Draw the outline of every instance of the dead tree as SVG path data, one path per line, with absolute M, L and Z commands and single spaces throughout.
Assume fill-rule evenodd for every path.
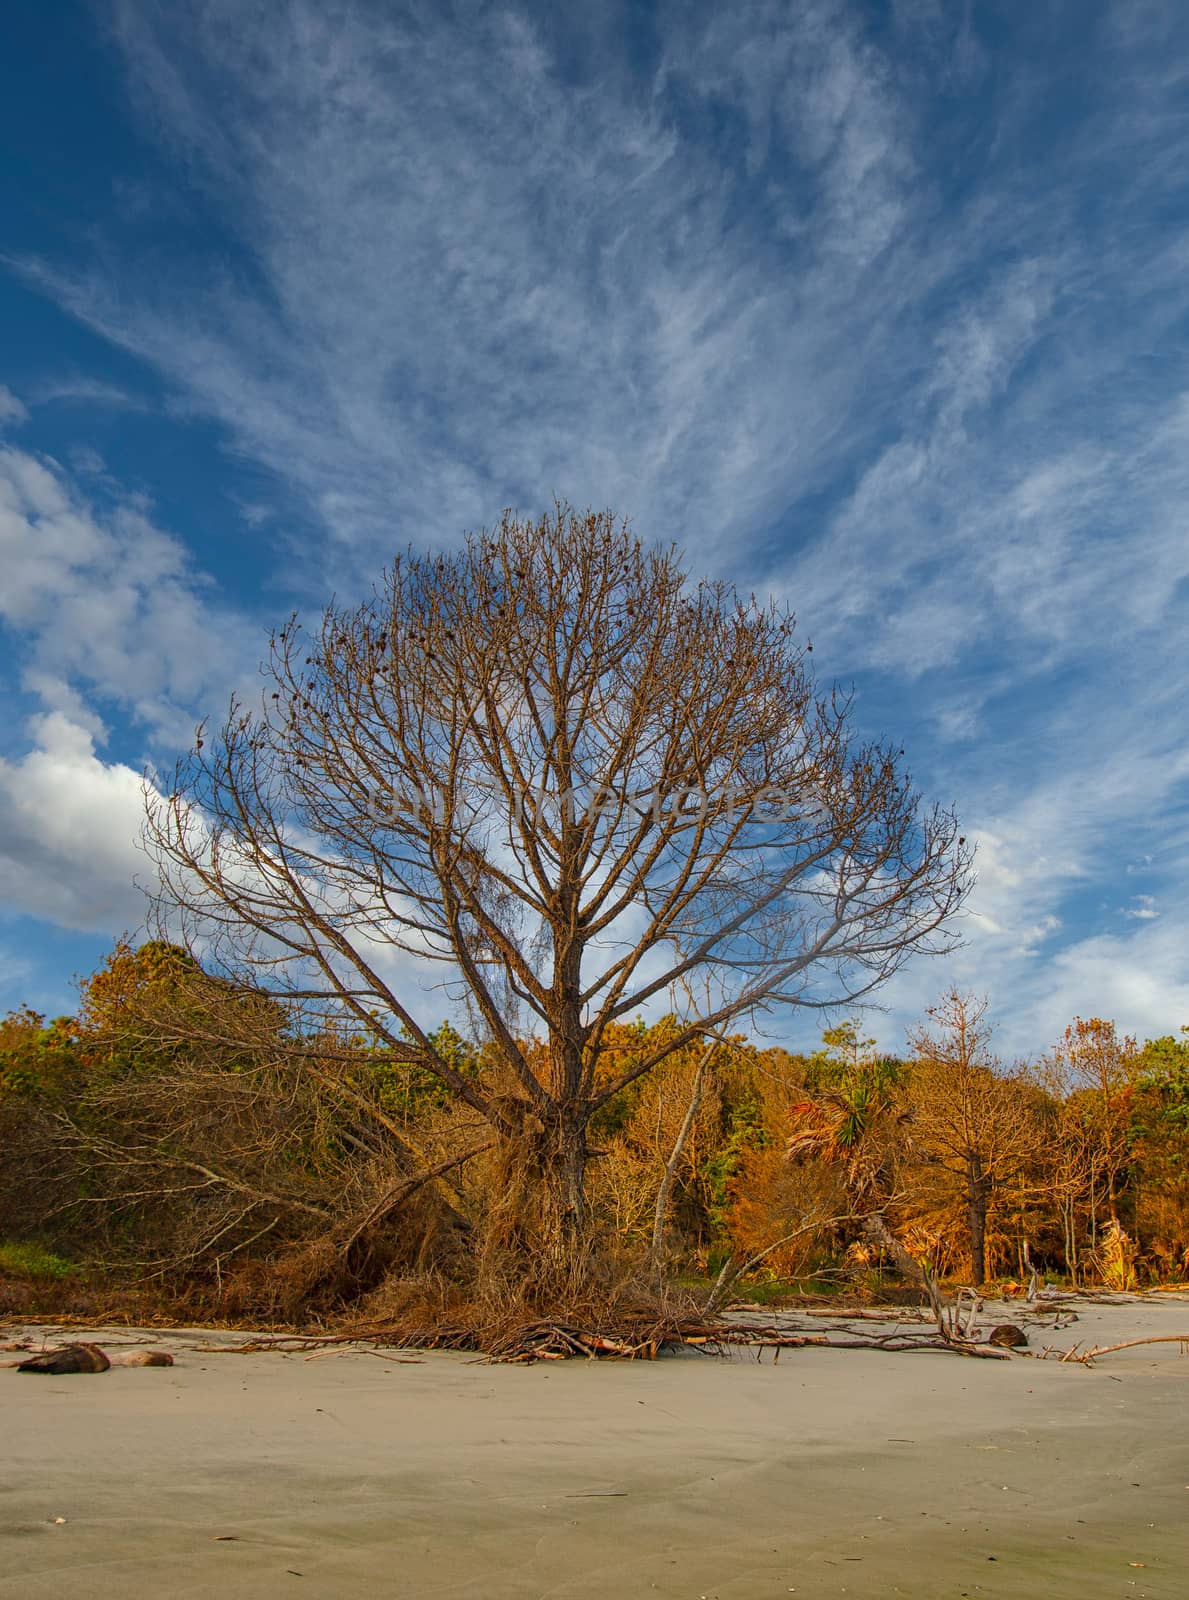
M 1018 1176 L 1036 1153 L 1042 1136 L 1026 1086 L 1003 1071 L 988 1047 L 992 1029 L 986 1019 L 986 1002 L 952 990 L 929 1013 L 931 1023 L 912 1032 L 909 1042 L 917 1058 L 911 1077 L 914 1141 L 926 1162 L 944 1171 L 960 1190 L 966 1215 L 973 1283 L 980 1287 L 986 1279 L 988 1212 L 996 1187 Z
M 691 584 L 676 550 L 647 548 L 616 518 L 559 506 L 537 523 L 506 516 L 453 555 L 399 556 L 365 605 L 329 608 L 308 633 L 292 619 L 272 638 L 260 706 L 234 702 L 217 736 L 200 735 L 166 787 L 147 786 L 147 837 L 162 882 L 161 915 L 175 928 L 180 917 L 231 977 L 265 985 L 306 1012 L 305 1026 L 354 1028 L 380 1058 L 419 1065 L 525 1155 L 567 1253 L 583 1219 L 589 1121 L 599 1109 L 672 1052 L 763 1009 L 849 1004 L 881 984 L 914 953 L 948 948 L 947 922 L 969 888 L 970 851 L 951 812 L 922 805 L 894 748 L 855 742 L 849 698 L 817 687 L 790 614 L 716 583 Z M 435 1051 L 398 961 L 433 963 L 488 1036 L 500 1073 L 470 1077 Z M 606 1032 L 696 976 L 712 997 L 661 1045 L 611 1079 L 599 1069 Z

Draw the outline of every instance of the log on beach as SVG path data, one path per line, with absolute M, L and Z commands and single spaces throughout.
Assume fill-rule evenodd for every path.
M 72 1343 L 40 1353 L 18 1363 L 16 1371 L 60 1375 L 78 1373 L 97 1373 L 107 1371 L 111 1365 L 109 1358 L 98 1345 L 89 1343 Z

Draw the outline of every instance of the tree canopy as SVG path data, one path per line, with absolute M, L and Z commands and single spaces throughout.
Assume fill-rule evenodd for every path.
M 286 993 L 324 1026 L 350 1024 L 396 1060 L 416 1063 L 505 1137 L 534 1141 L 568 1227 L 582 1218 L 588 1122 L 601 1106 L 672 1052 L 765 1010 L 851 1001 L 879 986 L 911 955 L 950 947 L 950 920 L 969 887 L 971 853 L 951 812 L 921 803 L 897 747 L 856 741 L 848 697 L 818 686 L 789 612 L 712 582 L 692 583 L 676 550 L 650 549 L 614 516 L 559 507 L 535 523 L 510 516 L 451 555 L 401 555 L 364 605 L 328 608 L 309 631 L 292 619 L 272 639 L 259 706 L 235 702 L 214 738 L 201 734 L 165 793 L 148 790 L 148 834 L 162 879 L 164 921 L 186 914 L 192 934 L 230 971 Z M 496 1073 L 466 1074 L 438 1048 L 393 970 L 435 962 L 493 1047 Z M 610 1079 L 599 1067 L 614 1027 L 658 1003 L 683 1017 L 650 1053 Z

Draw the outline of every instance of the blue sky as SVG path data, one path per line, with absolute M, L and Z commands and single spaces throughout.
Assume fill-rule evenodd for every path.
M 858 725 L 903 740 L 924 791 L 957 806 L 979 847 L 979 881 L 954 959 L 914 965 L 887 992 L 870 1029 L 895 1049 L 907 1023 L 951 980 L 989 994 L 1005 1055 L 1043 1050 L 1074 1013 L 1109 1015 L 1144 1036 L 1189 1022 L 1189 709 L 1184 692 L 1189 584 L 1189 165 L 1189 43 L 1177 2 L 956 4 L 949 0 L 588 6 L 115 0 L 93 7 L 51 2 L 12 13 L 0 73 L 0 1005 L 69 1006 L 70 978 L 140 920 L 139 779 L 253 675 L 266 629 L 292 608 L 359 594 L 398 545 L 446 545 L 511 505 L 536 512 L 555 494 L 632 514 L 642 535 L 685 545 L 693 567 L 789 599 L 824 675 L 855 686 Z

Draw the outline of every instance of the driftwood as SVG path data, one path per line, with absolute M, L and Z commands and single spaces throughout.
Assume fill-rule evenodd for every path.
M 704 1354 L 722 1354 L 731 1347 L 754 1348 L 759 1356 L 767 1349 L 778 1359 L 782 1349 L 818 1348 L 945 1352 L 1007 1360 L 1007 1351 L 974 1339 L 952 1343 L 925 1327 L 897 1327 L 883 1333 L 841 1326 L 821 1331 L 800 1331 L 773 1324 L 717 1319 L 642 1319 L 612 1328 L 594 1329 L 559 1320 L 544 1320 L 521 1325 L 496 1338 L 483 1340 L 471 1326 L 444 1327 L 413 1334 L 388 1328 L 358 1329 L 349 1334 L 248 1340 L 238 1344 L 195 1346 L 203 1353 L 251 1354 L 266 1351 L 306 1355 L 306 1360 L 348 1344 L 371 1347 L 375 1354 L 385 1353 L 382 1347 L 467 1352 L 493 1363 L 527 1364 L 540 1360 L 588 1359 L 655 1360 L 662 1354 L 685 1349 Z
M 1007 1348 L 1026 1348 L 1028 1344 L 1027 1336 L 1021 1328 L 1013 1324 L 1001 1324 L 992 1329 L 986 1338 L 986 1343 Z
M 653 1360 L 663 1353 L 682 1350 L 719 1355 L 734 1347 L 755 1349 L 759 1359 L 767 1349 L 778 1359 L 781 1351 L 808 1348 L 941 1352 L 986 1359 L 1009 1359 L 1006 1334 L 997 1328 L 988 1336 L 977 1334 L 974 1323 L 982 1304 L 973 1290 L 960 1291 L 953 1304 L 944 1304 L 934 1279 L 914 1264 L 915 1272 L 931 1307 L 803 1307 L 795 1314 L 812 1320 L 809 1327 L 797 1327 L 786 1320 L 702 1312 L 664 1315 L 647 1306 L 608 1325 L 594 1327 L 563 1319 L 545 1319 L 517 1325 L 493 1336 L 470 1323 L 422 1329 L 391 1323 L 357 1323 L 338 1332 L 253 1334 L 227 1342 L 200 1336 L 186 1347 L 201 1355 L 276 1353 L 313 1358 L 352 1348 L 399 1362 L 398 1351 L 443 1350 L 469 1353 L 491 1362 L 528 1363 L 540 1360 L 588 1359 Z M 1024 1334 L 1013 1328 L 1012 1345 L 1018 1345 Z M 149 1362 L 144 1353 L 130 1360 Z
M 612 1334 L 546 1322 L 523 1327 L 498 1340 L 484 1354 L 490 1362 L 530 1363 L 540 1359 L 563 1360 L 571 1357 L 655 1360 L 661 1354 L 686 1348 L 704 1354 L 722 1354 L 730 1347 L 755 1348 L 758 1357 L 767 1349 L 778 1359 L 781 1350 L 808 1348 L 857 1349 L 894 1351 L 923 1350 L 944 1351 L 952 1348 L 932 1336 L 910 1335 L 898 1330 L 883 1335 L 865 1334 L 847 1336 L 829 1332 L 795 1332 L 773 1325 L 761 1326 L 717 1321 L 672 1323 Z M 973 1344 L 961 1352 L 999 1359 L 1007 1358 L 1005 1351 Z M 435 1337 L 431 1342 L 437 1347 L 467 1348 L 466 1342 Z
M 1153 1335 L 1102 1346 L 1095 1346 L 1083 1351 L 1078 1344 L 1063 1352 L 1047 1347 L 1041 1353 L 1040 1359 L 1056 1359 L 1063 1363 L 1071 1362 L 1087 1366 L 1093 1364 L 1095 1358 L 1121 1350 L 1154 1344 L 1175 1343 L 1181 1345 L 1181 1353 L 1189 1356 L 1189 1333 L 1181 1335 L 1175 1334 Z
M 159 1350 L 134 1349 L 113 1355 L 96 1343 L 86 1342 L 56 1346 L 19 1359 L 0 1363 L 4 1367 L 14 1367 L 19 1371 L 60 1375 L 79 1372 L 103 1372 L 114 1366 L 133 1367 L 173 1367 L 173 1355 Z M 29 1341 L 0 1345 L 0 1350 L 32 1350 Z
M 1027 1349 L 1027 1334 L 1013 1322 L 1002 1322 L 987 1335 L 987 1344 L 1002 1344 L 1004 1350 Z
M 1037 1300 L 1042 1290 L 1042 1286 L 1038 1270 L 1031 1257 L 1030 1242 L 1025 1239 L 1023 1250 L 1024 1262 L 1029 1272 L 1029 1282 L 1026 1293 L 1026 1301 L 1030 1304 Z
M 281 1335 L 251 1338 L 232 1344 L 201 1343 L 193 1346 L 195 1352 L 203 1354 L 250 1354 L 274 1351 L 285 1353 L 303 1353 L 308 1350 L 355 1342 L 364 1343 L 383 1336 L 383 1331 L 378 1329 L 319 1335 Z
M 651 1321 L 616 1329 L 593 1329 L 547 1320 L 520 1326 L 495 1339 L 483 1339 L 472 1326 L 444 1327 L 413 1333 L 380 1327 L 339 1334 L 253 1338 L 230 1344 L 198 1343 L 188 1347 L 201 1355 L 280 1353 L 312 1359 L 352 1348 L 390 1360 L 414 1365 L 418 1358 L 398 1351 L 431 1350 L 466 1352 L 493 1363 L 527 1364 L 542 1360 L 589 1359 L 650 1360 L 685 1348 L 697 1353 L 722 1355 L 731 1347 L 771 1351 L 777 1361 L 782 1350 L 817 1348 L 887 1351 L 929 1351 L 1008 1360 L 1007 1351 L 977 1339 L 951 1341 L 924 1325 L 897 1327 L 880 1334 L 869 1328 L 850 1328 L 843 1322 L 825 1330 L 801 1331 L 771 1324 L 709 1320 Z M 48 1351 L 20 1362 L 0 1363 L 40 1372 L 103 1371 L 109 1365 L 170 1366 L 173 1358 L 164 1352 L 134 1352 L 109 1359 L 99 1347 L 75 1345 Z M 92 1349 L 106 1365 L 69 1364 L 80 1360 L 63 1352 Z
M 883 1320 L 899 1324 L 883 1332 L 851 1323 L 878 1318 L 882 1314 L 863 1307 L 841 1313 L 814 1306 L 797 1314 L 832 1317 L 831 1327 L 802 1330 L 774 1323 L 712 1317 L 657 1319 L 648 1316 L 614 1329 L 590 1329 L 558 1320 L 543 1320 L 515 1327 L 502 1336 L 484 1340 L 472 1326 L 445 1327 L 413 1333 L 380 1325 L 331 1334 L 254 1337 L 230 1344 L 196 1343 L 188 1347 L 199 1354 L 300 1354 L 309 1360 L 351 1347 L 399 1363 L 415 1364 L 418 1358 L 397 1351 L 448 1350 L 471 1353 L 493 1363 L 529 1364 L 539 1360 L 589 1359 L 654 1360 L 664 1353 L 685 1349 L 704 1354 L 724 1354 L 729 1348 L 753 1348 L 760 1359 L 766 1350 L 778 1361 L 782 1351 L 811 1348 L 897 1352 L 929 1351 L 989 1359 L 1010 1359 L 1009 1349 L 1028 1344 L 1025 1332 L 1014 1324 L 1000 1325 L 981 1338 L 974 1333 L 973 1318 L 980 1302 L 968 1291 L 930 1327 L 899 1308 L 891 1308 Z M 0 1364 L 35 1373 L 103 1372 L 112 1365 L 172 1367 L 174 1358 L 164 1351 L 133 1350 L 110 1357 L 98 1344 L 77 1342 L 55 1347 Z M 1065 1351 L 1046 1346 L 1036 1358 L 1090 1366 L 1097 1358 L 1121 1350 L 1165 1343 L 1176 1344 L 1189 1355 L 1189 1333 L 1155 1335 L 1082 1349 L 1078 1344 Z M 3 1351 L 30 1352 L 31 1342 L 25 1339 L 0 1346 Z
M 72 1343 L 45 1351 L 17 1363 L 17 1372 L 61 1375 L 79 1373 L 99 1373 L 109 1370 L 111 1363 L 106 1354 L 98 1345 L 90 1343 Z
M 995 1344 L 978 1341 L 974 1336 L 974 1322 L 983 1302 L 974 1290 L 960 1289 L 952 1306 L 945 1306 L 935 1275 L 912 1258 L 902 1244 L 890 1233 L 881 1215 L 875 1213 L 864 1219 L 864 1231 L 871 1242 L 886 1251 L 902 1275 L 919 1284 L 927 1297 L 942 1346 L 960 1355 L 994 1359 L 1009 1359 L 1006 1351 Z

